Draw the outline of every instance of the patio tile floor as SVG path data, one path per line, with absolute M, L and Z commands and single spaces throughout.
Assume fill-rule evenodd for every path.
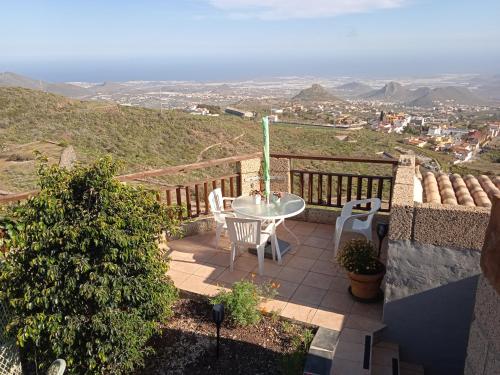
M 286 224 L 300 239 L 301 245 L 297 246 L 283 228 L 278 228 L 278 236 L 292 242 L 293 251 L 284 255 L 282 265 L 266 258 L 264 266 L 264 276 L 258 275 L 258 265 L 256 257 L 248 253 L 241 253 L 236 259 L 233 272 L 229 271 L 229 252 L 230 244 L 227 237 L 222 237 L 217 250 L 215 248 L 215 231 L 168 242 L 168 253 L 172 261 L 168 273 L 177 287 L 183 290 L 205 295 L 212 296 L 221 288 L 230 287 L 234 282 L 245 279 L 258 283 L 273 282 L 277 285 L 278 295 L 273 299 L 261 302 L 261 307 L 268 312 L 275 311 L 285 317 L 306 323 L 337 330 L 347 327 L 352 331 L 376 329 L 381 326 L 382 303 L 367 305 L 353 301 L 347 290 L 349 283 L 346 272 L 333 261 L 333 225 L 311 223 L 287 220 Z M 353 237 L 347 234 L 343 238 L 343 242 Z

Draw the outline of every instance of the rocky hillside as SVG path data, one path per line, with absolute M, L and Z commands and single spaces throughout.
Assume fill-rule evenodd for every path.
M 52 83 L 40 80 L 37 80 L 14 73 L 8 72 L 0 73 L 0 87 L 20 87 L 43 91 L 73 98 L 84 98 L 92 93 L 85 88 L 65 83 Z
M 39 151 L 54 162 L 58 162 L 62 150 L 69 145 L 73 146 L 79 161 L 84 163 L 106 154 L 112 154 L 122 165 L 124 173 L 219 158 L 262 150 L 262 137 L 260 123 L 223 115 L 216 117 L 194 116 L 178 110 L 164 110 L 162 114 L 157 110 L 125 106 L 104 102 L 74 100 L 59 96 L 29 89 L 0 87 L 0 191 L 21 191 L 35 187 L 35 168 L 34 151 Z M 372 156 L 381 151 L 393 152 L 398 136 L 384 135 L 368 130 L 361 130 L 349 136 L 352 142 L 343 142 L 334 137 L 341 131 L 329 129 L 318 129 L 273 125 L 271 129 L 271 150 L 275 152 L 306 153 L 310 154 Z M 367 165 L 345 165 L 350 172 L 368 173 Z M 195 181 L 209 175 L 213 171 L 199 171 Z M 297 160 L 296 167 L 300 167 L 302 162 Z M 336 165 L 338 171 L 345 166 Z
M 299 101 L 305 101 L 326 102 L 326 101 L 333 102 L 341 102 L 342 100 L 330 92 L 322 86 L 318 84 L 314 84 L 309 88 L 301 90 L 298 94 L 293 97 L 292 100 Z
M 411 89 L 396 82 L 389 82 L 383 87 L 358 96 L 359 98 L 371 101 L 378 101 L 382 102 L 403 104 L 412 106 L 431 107 L 440 103 L 444 104 L 475 105 L 487 105 L 488 101 L 474 94 L 468 88 L 453 86 L 432 88 L 426 87 L 422 87 L 415 89 Z
M 450 87 L 439 87 L 431 90 L 424 95 L 408 103 L 410 105 L 424 107 L 430 107 L 438 103 L 442 103 L 468 105 L 486 105 L 487 101 L 472 93 L 471 91 L 464 87 L 448 86 Z
M 368 92 L 373 91 L 373 87 L 370 86 L 361 82 L 354 81 L 335 87 L 335 91 L 339 96 L 348 98 L 357 96 L 368 93 Z

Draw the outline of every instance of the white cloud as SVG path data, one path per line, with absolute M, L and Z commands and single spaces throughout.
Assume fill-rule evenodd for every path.
M 401 6 L 408 0 L 208 0 L 210 4 L 217 8 L 228 12 L 232 17 L 243 18 L 258 18 L 268 20 L 278 19 L 305 18 L 315 18 L 332 17 L 343 14 L 365 12 L 378 9 L 396 8 Z

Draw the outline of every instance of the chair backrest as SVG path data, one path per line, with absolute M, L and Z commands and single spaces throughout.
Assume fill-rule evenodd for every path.
M 222 193 L 220 188 L 215 188 L 209 195 L 209 199 L 210 209 L 212 213 L 219 213 L 223 211 L 224 211 L 224 207 Z
M 238 218 L 227 217 L 226 219 L 227 229 L 229 236 L 231 242 L 240 245 L 250 245 L 255 246 L 260 245 L 261 227 L 261 221 L 256 219 L 252 219 Z
M 47 375 L 63 375 L 65 371 L 66 367 L 66 363 L 64 359 L 57 359 L 52 363 L 47 372 Z
M 351 216 L 353 210 L 355 206 L 360 205 L 365 205 L 370 203 L 370 211 L 366 212 L 367 220 L 371 221 L 375 213 L 380 209 L 381 205 L 381 200 L 378 198 L 372 198 L 368 199 L 358 200 L 353 200 L 346 203 L 343 207 L 341 212 L 341 216 L 345 217 L 347 216 Z

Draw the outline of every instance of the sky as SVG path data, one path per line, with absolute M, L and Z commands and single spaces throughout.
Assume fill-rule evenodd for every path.
M 304 75 L 321 77 L 344 76 L 375 78 L 402 76 L 421 76 L 448 73 L 471 73 L 500 74 L 500 0 L 186 0 L 74 0 L 70 1 L 40 0 L 0 0 L 0 71 L 11 71 L 50 81 L 171 80 L 214 80 L 258 78 L 277 76 Z

